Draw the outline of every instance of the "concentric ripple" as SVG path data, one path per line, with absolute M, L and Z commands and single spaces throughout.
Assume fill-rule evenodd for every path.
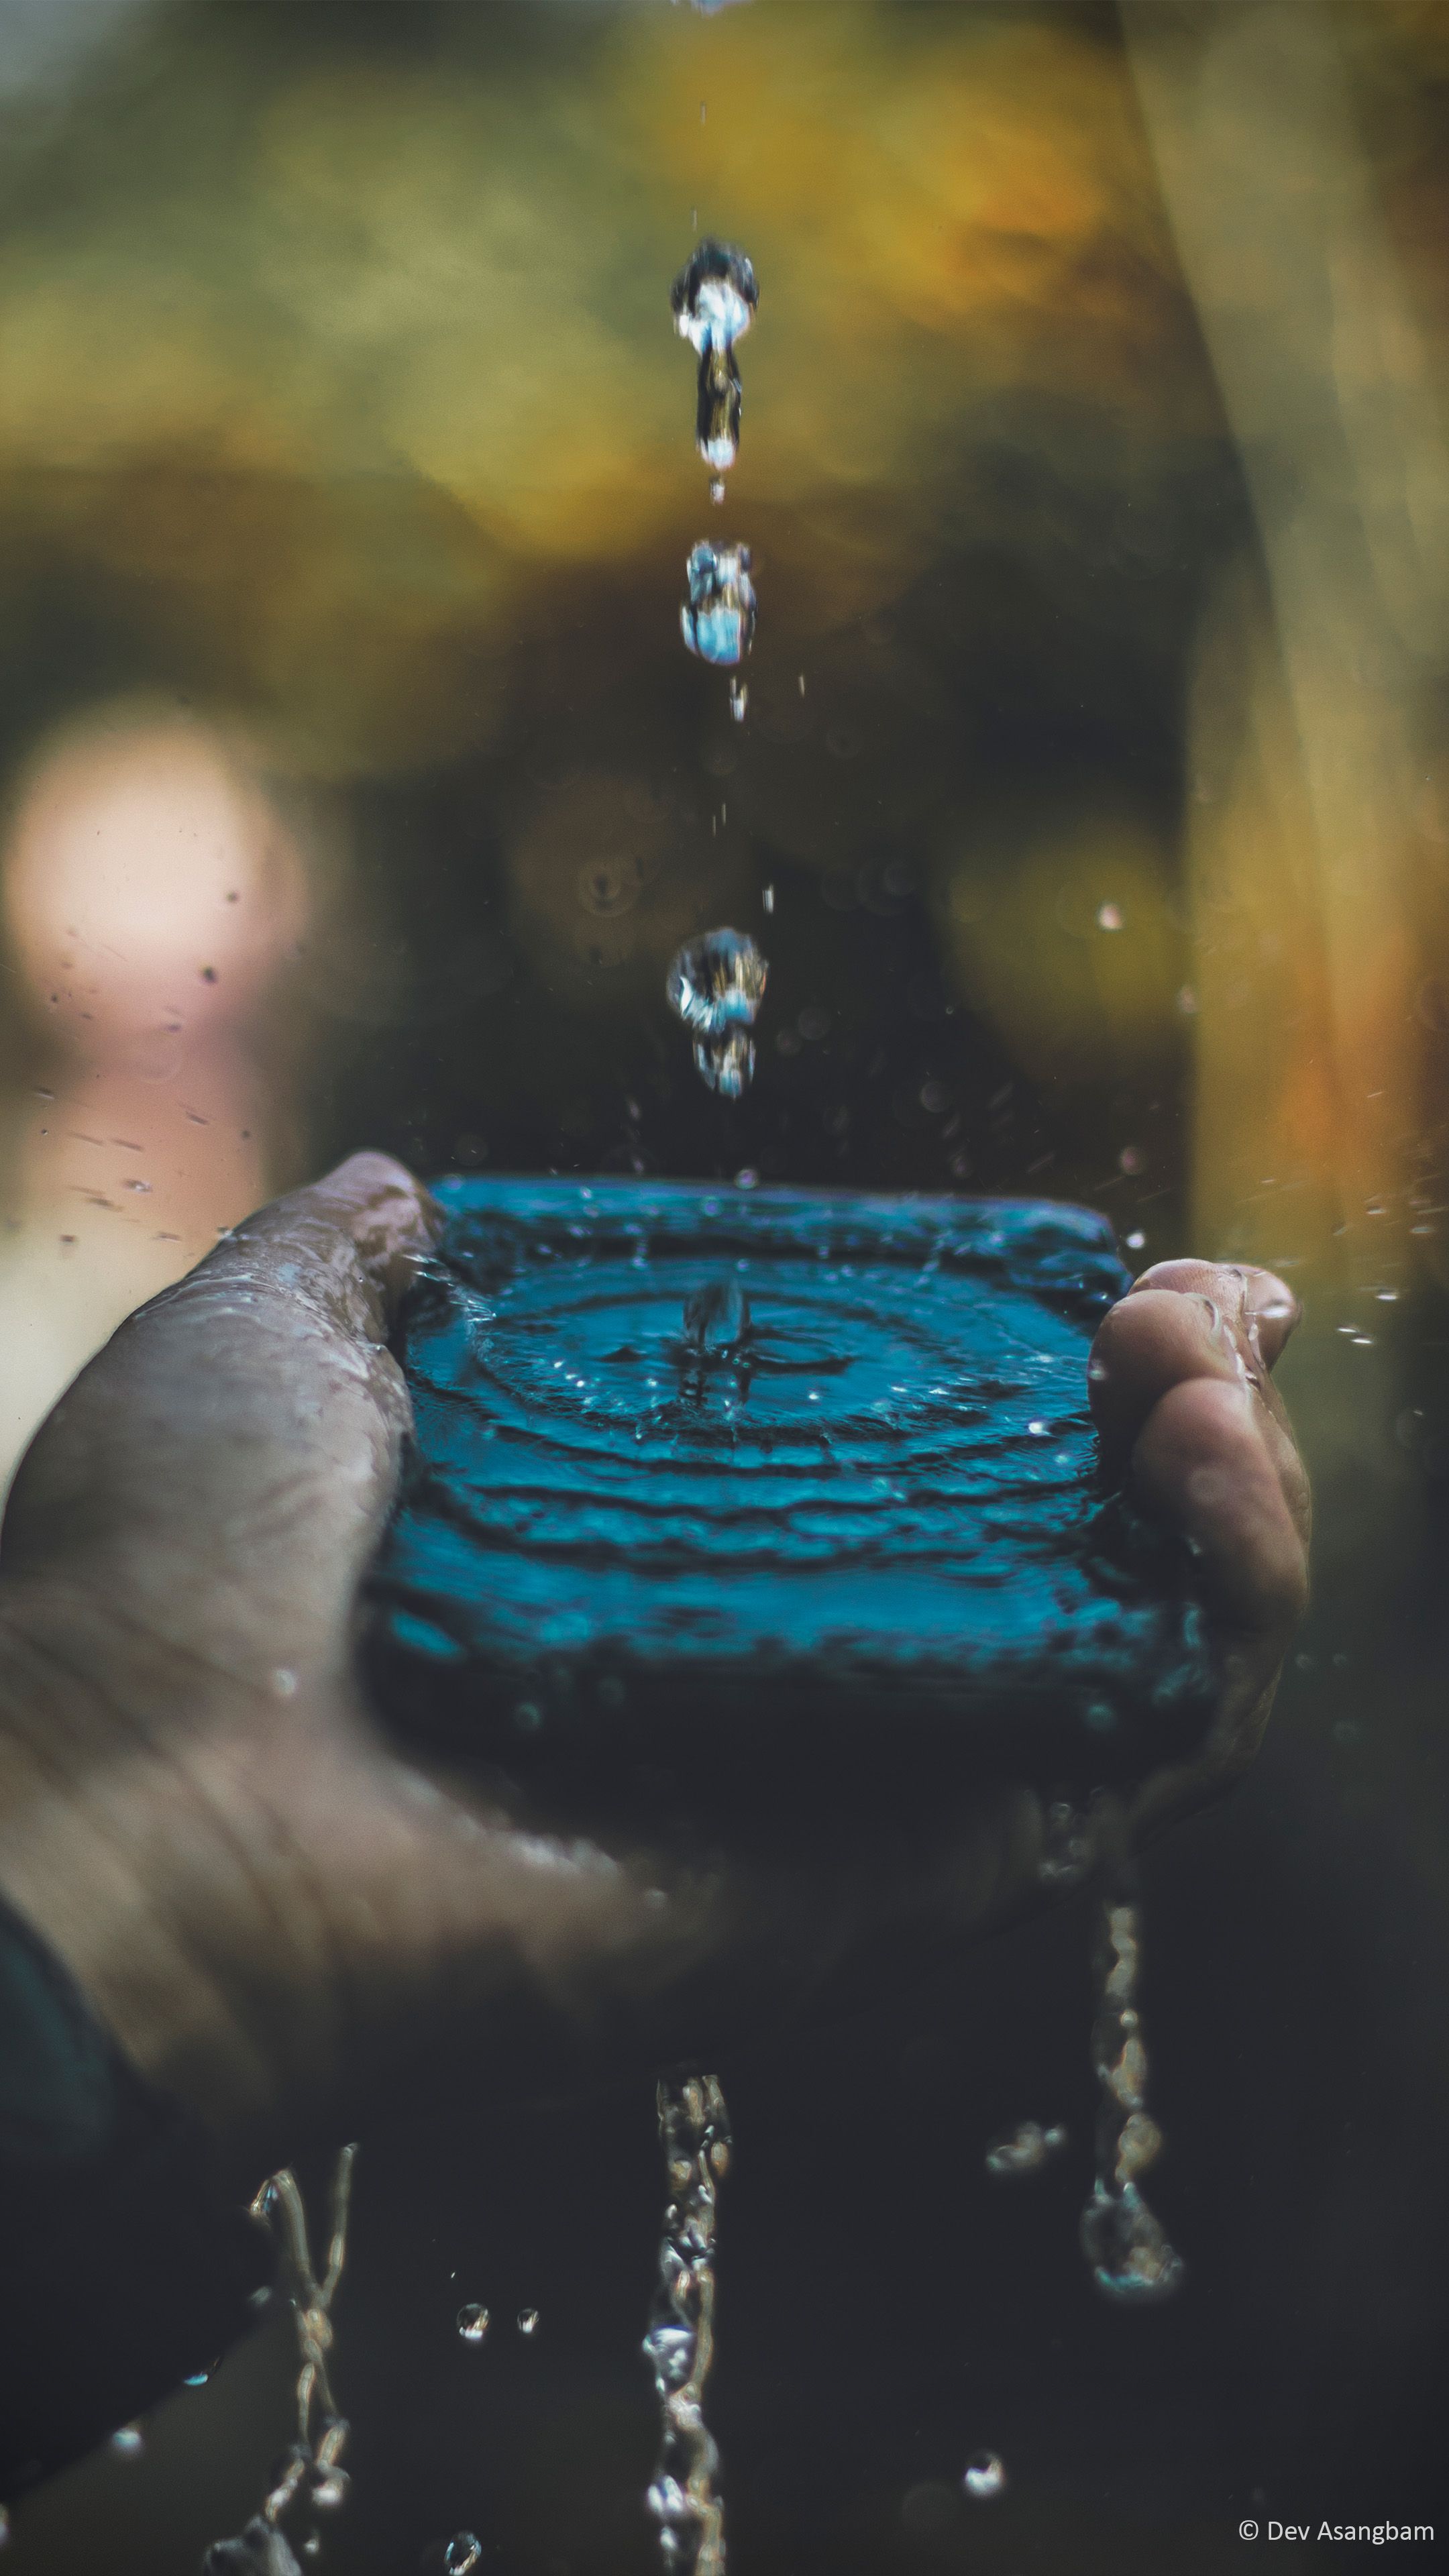
M 1086 1398 L 1085 1355 L 1099 1316 L 1126 1283 L 1104 1221 L 1078 1208 L 1020 1202 L 928 1201 L 613 1182 L 450 1181 L 439 1192 L 451 1219 L 436 1261 L 408 1304 L 399 1343 L 416 1410 L 417 1458 L 374 1581 L 373 1681 L 390 1714 L 523 1780 L 578 1786 L 587 1805 L 758 1795 L 764 1780 L 809 1779 L 812 1795 L 911 1801 L 952 1776 L 1008 1771 L 1056 1789 L 1136 1776 L 1198 1739 L 1211 1701 L 1211 1676 L 1177 1548 L 1100 1490 Z M 700 1331 L 701 1313 L 741 1317 L 729 1335 Z

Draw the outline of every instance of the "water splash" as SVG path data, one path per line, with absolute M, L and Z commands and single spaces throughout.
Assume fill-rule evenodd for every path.
M 700 243 L 674 282 L 670 299 L 677 332 L 689 341 L 699 356 L 696 438 L 699 453 L 717 474 L 733 466 L 737 458 L 743 390 L 733 343 L 748 330 L 758 304 L 758 289 L 752 264 L 741 250 L 709 238 Z
M 733 668 L 751 648 L 756 622 L 756 596 L 750 576 L 751 552 L 747 545 L 719 548 L 702 539 L 691 551 L 686 564 L 688 595 L 680 610 L 681 631 L 690 652 L 718 667 Z
M 351 2483 L 341 2463 L 350 2428 L 337 2409 L 330 2386 L 327 2357 L 334 2342 L 330 2311 L 344 2268 L 355 2146 L 349 2144 L 339 2154 L 331 2189 L 331 2226 L 325 2270 L 319 2280 L 313 2265 L 305 2206 L 294 2175 L 287 2168 L 270 2177 L 252 2204 L 253 2214 L 280 2232 L 290 2277 L 300 2359 L 296 2391 L 296 2435 L 277 2468 L 261 2510 L 238 2539 L 213 2544 L 203 2563 L 203 2576 L 295 2576 L 301 2571 L 282 2527 L 293 2510 L 305 2508 L 314 2513 L 335 2510 L 346 2502 Z M 304 2554 L 316 2556 L 316 2529 L 303 2544 Z
M 683 1321 L 686 1341 L 702 1354 L 735 1350 L 746 1340 L 750 1327 L 750 1308 L 737 1280 L 731 1277 L 709 1283 L 692 1293 L 685 1303 Z
M 1020 2122 L 1015 2131 L 995 2139 L 987 2149 L 984 2160 L 987 2172 L 996 2178 L 1020 2177 L 1039 2173 L 1068 2144 L 1068 2132 L 1061 2125 L 1045 2128 L 1034 2120 Z
M 1097 2286 L 1112 2300 L 1147 2305 L 1168 2298 L 1181 2286 L 1186 2268 L 1137 2188 L 1137 2176 L 1155 2160 L 1162 2146 L 1161 2132 L 1146 2110 L 1148 2059 L 1137 2001 L 1141 1943 L 1140 1911 L 1136 1903 L 1118 1893 L 1101 1905 L 1096 1955 L 1098 2006 L 1092 2037 L 1092 2060 L 1102 2092 L 1097 2134 L 1097 2176 L 1080 2222 L 1080 2241 Z
M 715 2285 L 714 2258 L 718 2184 L 728 2169 L 732 2143 L 727 2109 L 716 2077 L 661 2080 L 656 2100 L 669 2189 L 660 2250 L 658 2286 L 643 2349 L 653 2373 L 663 2422 L 660 2456 L 646 2502 L 659 2527 L 662 2563 L 671 2576 L 724 2576 L 725 2550 L 717 2448 L 702 2418 L 702 2397 L 713 2356 Z
M 695 1065 L 707 1086 L 728 1098 L 739 1098 L 753 1077 L 755 1048 L 748 1033 L 762 1001 L 768 977 L 768 962 L 749 936 L 724 927 L 685 943 L 672 961 L 666 982 L 666 998 L 678 1018 L 695 1034 Z

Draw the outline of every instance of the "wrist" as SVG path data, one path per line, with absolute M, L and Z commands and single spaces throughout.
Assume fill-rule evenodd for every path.
M 175 1754 L 165 1704 L 199 1699 L 205 1683 L 178 1670 L 147 1672 L 143 1687 L 133 1688 L 135 1641 L 120 1641 L 87 1598 L 41 1593 L 19 1585 L 0 1588 L 0 1895 L 58 1957 L 133 2068 L 221 2133 L 269 2122 L 281 2077 L 260 1993 L 245 2008 L 223 1972 L 226 1957 L 266 1956 L 256 1937 L 257 1899 L 218 1800 Z M 213 1760 L 225 1772 L 223 1720 L 208 1734 Z

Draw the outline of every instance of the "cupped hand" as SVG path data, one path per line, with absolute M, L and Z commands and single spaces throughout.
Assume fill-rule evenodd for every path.
M 0 1545 L 0 1887 L 66 1959 L 135 2061 L 257 2157 L 274 2156 L 435 2042 L 542 2029 L 565 2055 L 615 2031 L 645 2054 L 673 2048 L 727 1998 L 779 1996 L 825 1979 L 865 1941 L 885 1950 L 928 1924 L 954 1938 L 1018 1911 L 1038 1893 L 1043 1818 L 1031 1790 L 993 1789 L 927 1853 L 803 1850 L 798 1869 L 680 1871 L 662 1854 L 605 1851 L 524 1831 L 469 1786 L 387 1741 L 354 1678 L 358 1585 L 390 1511 L 410 1409 L 387 1339 L 392 1311 L 437 1232 L 428 1197 L 399 1165 L 362 1155 L 248 1221 L 186 1278 L 131 1318 L 58 1404 L 18 1474 Z M 1307 1488 L 1269 1372 L 1297 1314 L 1292 1298 L 1268 1274 L 1177 1262 L 1149 1273 L 1106 1319 L 1092 1354 L 1090 1394 L 1106 1450 L 1190 1537 L 1223 1658 L 1224 1701 L 1199 1760 L 1147 1783 L 1133 1815 L 1142 1831 L 1213 1792 L 1251 1755 L 1306 1585 Z

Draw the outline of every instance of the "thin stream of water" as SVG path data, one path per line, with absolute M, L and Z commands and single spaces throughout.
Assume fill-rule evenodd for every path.
M 643 2349 L 654 2375 L 661 2415 L 661 2449 L 647 2502 L 659 2528 L 661 2559 L 668 2576 L 724 2576 L 725 2547 L 718 2450 L 703 2417 L 703 2397 L 714 2349 L 715 2250 L 718 2186 L 729 2168 L 732 2140 L 726 2103 L 716 2076 L 661 2080 L 656 2098 L 668 2187 L 655 2298 Z

